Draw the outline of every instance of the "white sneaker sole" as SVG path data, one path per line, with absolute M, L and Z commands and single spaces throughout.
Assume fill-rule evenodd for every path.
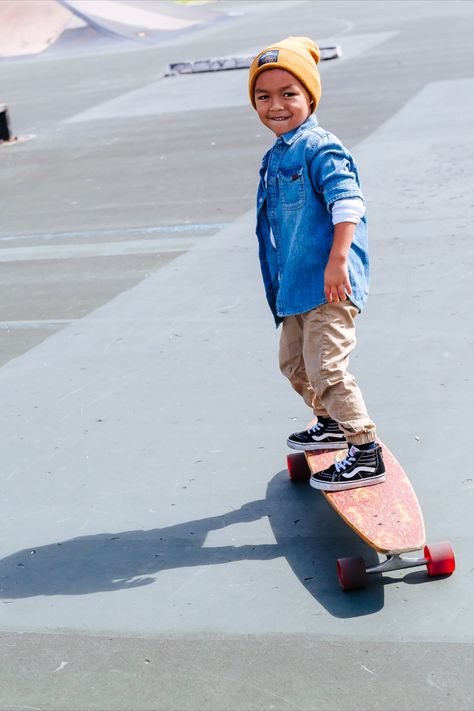
M 311 487 L 319 490 L 331 492 L 336 491 L 341 491 L 358 488 L 374 485 L 382 483 L 386 480 L 386 472 L 376 477 L 371 477 L 371 478 L 345 482 L 339 482 L 333 483 L 321 482 L 311 476 L 310 483 Z
M 323 443 L 301 444 L 292 442 L 291 440 L 287 440 L 287 445 L 289 448 L 301 451 L 329 450 L 336 450 L 347 449 L 347 442 L 345 441 L 341 442 Z

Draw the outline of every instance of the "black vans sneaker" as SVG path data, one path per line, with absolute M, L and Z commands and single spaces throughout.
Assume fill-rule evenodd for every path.
M 373 448 L 361 450 L 352 444 L 347 455 L 342 461 L 337 461 L 327 469 L 312 475 L 310 481 L 311 487 L 326 491 L 339 491 L 382 483 L 386 478 L 381 446 L 377 444 Z
M 304 431 L 290 435 L 287 441 L 288 447 L 293 449 L 304 450 L 337 449 L 344 449 L 347 445 L 344 435 L 336 421 L 330 418 L 320 417 L 316 424 Z

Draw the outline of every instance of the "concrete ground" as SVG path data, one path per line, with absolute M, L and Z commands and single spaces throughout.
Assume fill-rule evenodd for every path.
M 467 443 L 472 381 L 471 223 L 473 218 L 474 2 L 319 1 L 221 3 L 220 9 L 234 13 L 227 22 L 149 49 L 1 62 L 0 100 L 9 105 L 14 129 L 24 141 L 0 148 L 2 311 L 0 323 L 0 412 L 2 532 L 0 543 L 0 709 L 174 709 L 473 709 L 472 542 L 473 471 Z M 423 508 L 429 542 L 450 539 L 457 555 L 457 571 L 451 578 L 429 579 L 422 569 L 375 578 L 366 590 L 344 595 L 337 586 L 334 559 L 355 553 L 375 557 L 314 491 L 289 484 L 285 467 L 285 435 L 305 425 L 309 414 L 277 372 L 277 334 L 265 304 L 256 259 L 253 205 L 259 159 L 272 140 L 245 102 L 246 71 L 162 79 L 168 61 L 251 52 L 291 33 L 342 45 L 343 58 L 321 65 L 323 92 L 318 118 L 355 151 L 368 201 L 373 269 L 372 295 L 359 327 L 359 343 L 352 364 L 380 433 L 409 473 Z

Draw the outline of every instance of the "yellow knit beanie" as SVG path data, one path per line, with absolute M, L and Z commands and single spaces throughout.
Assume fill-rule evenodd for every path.
M 255 85 L 258 75 L 267 70 L 276 68 L 283 69 L 294 75 L 307 90 L 313 101 L 313 110 L 315 110 L 321 96 L 321 87 L 319 71 L 317 65 L 320 58 L 319 47 L 309 38 L 301 36 L 297 37 L 289 37 L 261 51 L 252 62 L 249 72 L 249 94 L 252 105 L 256 108 L 254 93 Z

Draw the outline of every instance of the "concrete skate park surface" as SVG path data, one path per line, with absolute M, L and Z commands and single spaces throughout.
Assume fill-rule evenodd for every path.
M 470 300 L 474 83 L 472 38 L 474 3 L 338 2 L 218 3 L 231 19 L 147 48 L 0 62 L 1 101 L 9 106 L 15 133 L 31 140 L 0 147 L 2 208 L 0 242 L 2 268 L 0 397 L 2 460 L 2 535 L 0 539 L 0 709 L 472 709 L 472 501 L 474 486 L 468 448 L 468 405 L 471 399 L 472 307 Z M 277 334 L 263 299 L 255 246 L 253 200 L 260 157 L 272 141 L 245 102 L 246 72 L 161 78 L 169 61 L 251 52 L 287 34 L 303 34 L 342 45 L 343 57 L 321 65 L 324 92 L 317 117 L 353 149 L 359 163 L 368 205 L 373 272 L 370 302 L 359 324 L 359 344 L 351 362 L 381 435 L 406 469 L 421 501 L 429 542 L 451 539 L 459 567 L 451 578 L 429 579 L 422 569 L 375 578 L 366 590 L 345 596 L 337 586 L 334 561 L 339 556 L 362 554 L 370 563 L 374 556 L 312 489 L 290 485 L 285 468 L 285 436 L 306 424 L 308 413 L 277 371 Z
M 181 3 L 177 0 L 3 0 L 0 4 L 0 57 L 16 57 L 41 53 L 43 57 L 53 54 L 98 52 L 131 49 L 168 40 L 185 33 L 204 28 L 217 21 L 227 18 L 227 13 L 214 10 L 205 0 L 201 3 Z M 196 9 L 195 4 L 208 6 Z

